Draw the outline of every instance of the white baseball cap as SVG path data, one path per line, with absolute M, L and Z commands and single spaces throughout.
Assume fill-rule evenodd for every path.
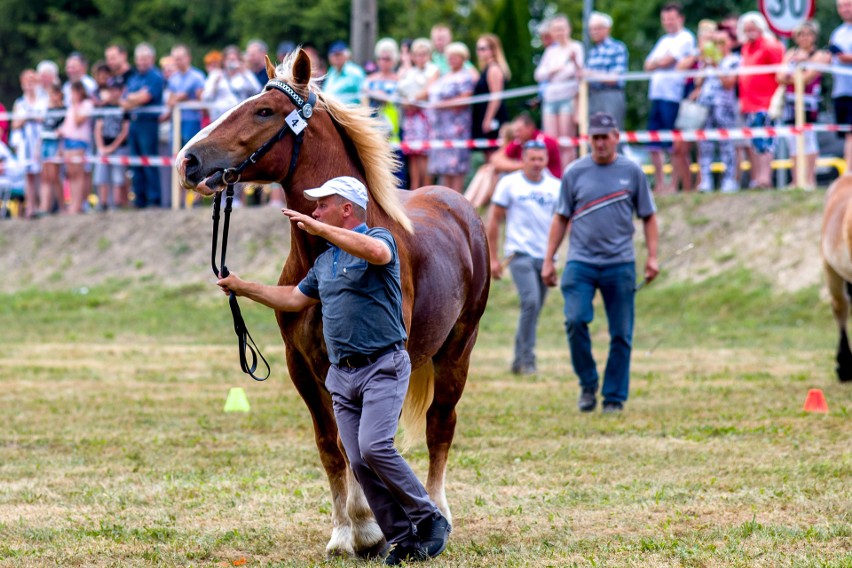
M 328 180 L 320 187 L 303 191 L 304 195 L 310 200 L 315 201 L 327 196 L 334 195 L 338 195 L 352 202 L 366 210 L 368 199 L 368 193 L 366 188 L 363 183 L 355 178 L 348 176 L 342 176 Z

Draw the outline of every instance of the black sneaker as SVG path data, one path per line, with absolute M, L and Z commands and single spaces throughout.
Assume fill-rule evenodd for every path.
M 436 512 L 432 517 L 421 522 L 417 527 L 417 533 L 423 547 L 426 551 L 429 557 L 433 558 L 441 554 L 446 548 L 449 536 L 452 530 L 451 526 L 447 519 L 440 513 Z
M 624 408 L 623 402 L 611 401 L 605 401 L 602 406 L 602 414 L 614 414 L 622 412 Z
M 399 565 L 405 562 L 416 562 L 429 560 L 429 555 L 426 551 L 420 544 L 410 545 L 402 545 L 398 544 L 392 548 L 384 562 L 385 565 Z
M 578 409 L 582 412 L 591 412 L 595 409 L 597 401 L 596 400 L 595 391 L 591 389 L 583 389 L 579 398 L 578 403 Z

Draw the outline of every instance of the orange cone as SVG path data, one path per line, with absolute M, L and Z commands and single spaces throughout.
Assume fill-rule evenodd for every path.
M 819 389 L 810 389 L 807 395 L 803 410 L 806 412 L 825 413 L 829 412 L 823 392 Z

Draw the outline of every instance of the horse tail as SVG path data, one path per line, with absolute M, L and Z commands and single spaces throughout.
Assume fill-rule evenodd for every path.
M 425 437 L 427 412 L 432 402 L 434 394 L 434 368 L 431 359 L 422 366 L 412 371 L 409 382 L 409 386 L 402 410 L 400 421 L 402 428 L 398 441 L 401 451 L 406 451 Z

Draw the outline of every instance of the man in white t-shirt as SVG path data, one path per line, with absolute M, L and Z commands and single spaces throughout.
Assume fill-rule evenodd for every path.
M 522 169 L 506 175 L 497 184 L 490 208 L 487 224 L 487 231 L 491 262 L 491 271 L 493 278 L 500 279 L 506 262 L 509 268 L 520 298 L 521 307 L 518 328 L 516 333 L 514 357 L 511 369 L 513 373 L 529 375 L 536 372 L 535 346 L 537 321 L 547 293 L 547 287 L 542 279 L 541 274 L 550 223 L 559 196 L 560 181 L 547 170 L 548 150 L 544 142 L 534 139 L 524 143 L 522 150 Z M 506 221 L 504 252 L 506 261 L 501 261 L 498 252 L 499 226 Z
M 659 39 L 645 61 L 644 66 L 645 71 L 655 72 L 649 83 L 649 96 L 651 107 L 648 119 L 648 129 L 652 131 L 665 130 L 673 130 L 680 104 L 684 97 L 685 80 L 681 77 L 671 75 L 678 61 L 693 54 L 696 44 L 695 36 L 684 28 L 684 18 L 682 6 L 675 2 L 664 5 L 661 11 L 661 24 L 666 34 Z M 670 150 L 673 170 L 671 191 L 676 191 L 679 179 L 684 191 L 689 191 L 693 188 L 689 168 L 688 144 L 678 142 L 673 146 L 667 143 L 649 144 L 653 164 L 655 168 L 655 180 L 654 189 L 659 192 L 664 192 L 664 178 L 663 173 L 664 157 L 663 153 Z

